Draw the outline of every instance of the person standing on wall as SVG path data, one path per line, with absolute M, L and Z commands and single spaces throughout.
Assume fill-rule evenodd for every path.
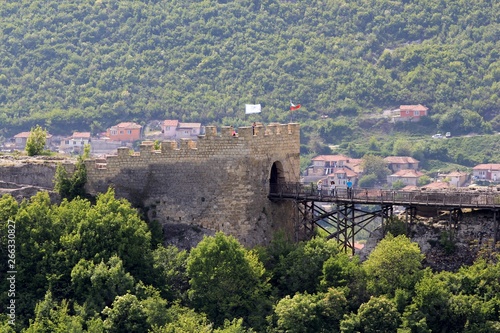
M 255 134 L 255 132 L 256 122 L 253 122 L 252 127 L 252 132 L 254 136 Z
M 352 198 L 352 182 L 349 177 L 348 180 L 346 184 L 347 186 L 347 192 L 348 198 Z

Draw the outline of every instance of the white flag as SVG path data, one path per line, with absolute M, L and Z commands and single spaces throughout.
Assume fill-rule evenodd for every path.
M 259 104 L 246 104 L 245 107 L 245 113 L 247 114 L 260 113 L 261 111 L 261 105 Z

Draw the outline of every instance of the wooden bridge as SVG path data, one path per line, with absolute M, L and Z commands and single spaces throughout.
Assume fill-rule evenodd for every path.
M 354 254 L 354 239 L 356 234 L 363 230 L 367 230 L 367 225 L 375 221 L 382 224 L 383 231 L 384 224 L 394 219 L 394 207 L 400 206 L 404 208 L 404 217 L 407 229 L 409 225 L 413 223 L 417 215 L 430 214 L 436 215 L 440 211 L 449 211 L 449 217 L 448 225 L 450 231 L 455 230 L 462 218 L 463 209 L 481 209 L 491 211 L 493 215 L 494 227 L 494 243 L 498 240 L 499 229 L 500 189 L 478 190 L 452 189 L 440 191 L 402 191 L 377 189 L 337 188 L 333 191 L 325 188 L 319 189 L 313 184 L 291 183 L 270 184 L 269 199 L 274 200 L 294 200 L 299 214 L 297 233 L 300 228 L 311 234 L 317 226 L 326 231 L 330 238 L 335 238 L 343 244 L 345 250 L 351 249 Z

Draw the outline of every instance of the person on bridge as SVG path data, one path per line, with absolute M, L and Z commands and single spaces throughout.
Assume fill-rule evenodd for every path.
M 335 196 L 335 181 L 332 180 L 330 183 L 330 194 L 331 196 Z
M 349 177 L 348 180 L 346 184 L 347 186 L 347 192 L 348 198 L 352 198 L 352 185 L 353 185 L 351 180 L 350 179 Z
M 321 198 L 322 194 L 322 180 L 320 180 L 317 182 L 317 186 L 318 196 L 320 196 Z

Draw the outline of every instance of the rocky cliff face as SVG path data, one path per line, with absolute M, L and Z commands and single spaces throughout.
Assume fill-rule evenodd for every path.
M 71 161 L 57 157 L 43 156 L 31 157 L 21 156 L 17 157 L 6 155 L 0 157 L 0 196 L 4 194 L 10 194 L 20 201 L 24 198 L 28 198 L 40 191 L 48 191 L 51 198 L 54 202 L 58 200 L 58 195 L 53 192 L 54 185 L 53 181 L 57 164 L 62 162 L 71 163 Z
M 6 182 L 18 184 L 38 186 L 43 188 L 50 189 L 54 187 L 53 181 L 57 164 L 62 162 L 65 159 L 47 156 L 29 157 L 0 156 L 0 180 Z
M 496 250 L 500 250 L 500 228 L 499 224 L 500 214 L 498 211 L 495 217 L 492 211 L 480 210 L 464 212 L 462 219 L 456 226 L 448 226 L 449 216 L 446 214 L 436 218 L 420 218 L 419 221 L 411 226 L 409 236 L 412 241 L 418 243 L 423 254 L 425 254 L 424 266 L 430 267 L 434 270 L 439 271 L 445 270 L 450 271 L 455 271 L 462 266 L 472 264 L 479 255 L 486 255 L 494 250 L 494 242 L 495 238 L 497 242 Z M 359 253 L 361 260 L 366 260 L 378 242 L 383 237 L 381 229 L 377 229 L 370 238 L 363 249 Z M 495 225 L 494 218 L 498 219 Z

